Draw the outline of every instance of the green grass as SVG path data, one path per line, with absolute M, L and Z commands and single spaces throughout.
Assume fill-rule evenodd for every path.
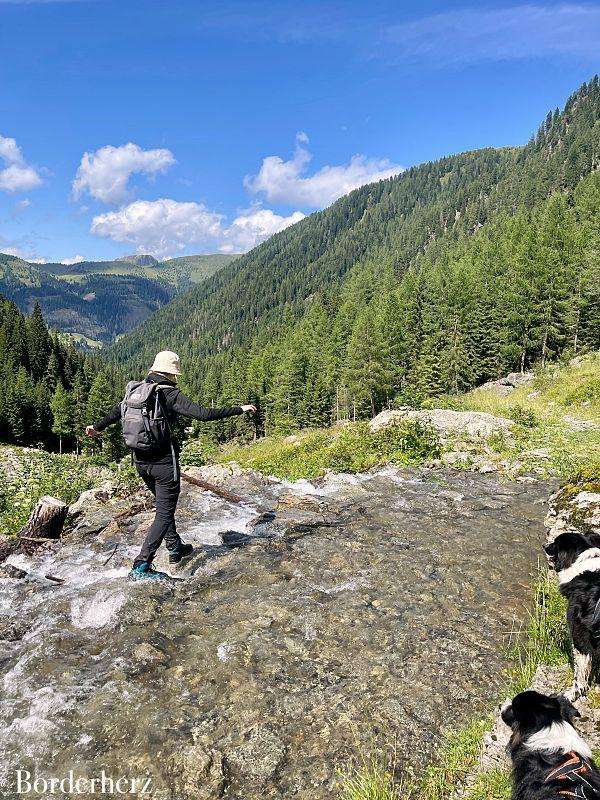
M 220 462 L 235 461 L 242 466 L 284 479 L 295 480 L 302 478 L 310 479 L 323 475 L 329 470 L 354 473 L 364 471 L 376 466 L 389 463 L 403 466 L 417 464 L 428 458 L 436 458 L 440 452 L 440 444 L 436 433 L 429 427 L 410 420 L 406 420 L 375 433 L 370 432 L 367 423 L 353 423 L 342 428 L 305 432 L 292 442 L 279 438 L 264 438 L 251 445 L 229 447 L 218 454 L 216 460 Z M 192 445 L 184 451 L 182 458 L 184 464 L 189 462 Z
M 510 777 L 507 773 L 499 769 L 494 769 L 486 772 L 479 776 L 467 794 L 465 800 L 510 800 L 512 787 Z
M 395 782 L 394 771 L 388 767 L 379 760 L 372 758 L 359 766 L 351 769 L 343 776 L 343 786 L 340 800 L 406 800 L 406 795 L 401 795 L 402 787 Z
M 441 746 L 439 760 L 428 768 L 422 781 L 412 789 L 411 800 L 447 800 L 455 789 L 463 784 L 469 773 L 475 765 L 481 750 L 483 735 L 491 726 L 491 717 L 485 720 L 478 720 L 458 732 L 447 735 Z
M 537 467 L 564 480 L 581 469 L 592 469 L 600 476 L 600 427 L 583 430 L 574 430 L 567 417 L 600 425 L 600 353 L 594 353 L 582 358 L 579 364 L 560 366 L 554 365 L 538 372 L 533 382 L 518 388 L 505 397 L 492 390 L 478 389 L 463 395 L 443 399 L 440 404 L 454 409 L 481 411 L 512 419 L 517 423 L 514 442 L 506 441 L 500 449 L 500 454 L 512 460 L 519 459 L 525 471 Z M 524 455 L 528 450 L 548 450 L 548 459 Z
M 25 523 L 39 498 L 44 495 L 51 495 L 70 504 L 84 491 L 98 484 L 100 480 L 112 477 L 125 485 L 130 482 L 132 470 L 129 459 L 125 459 L 120 465 L 101 465 L 97 458 L 87 456 L 63 455 L 13 447 L 0 449 L 0 535 L 11 535 L 16 533 Z M 7 450 L 12 454 L 11 459 L 15 464 L 9 469 L 5 469 L 2 465 L 7 459 Z
M 540 665 L 556 666 L 568 663 L 570 654 L 570 639 L 566 619 L 566 602 L 559 590 L 555 575 L 549 572 L 545 566 L 539 567 L 539 576 L 534 587 L 534 600 L 533 609 L 530 613 L 524 630 L 513 650 L 514 667 L 509 671 L 510 682 L 509 693 L 515 694 L 530 686 L 536 671 Z

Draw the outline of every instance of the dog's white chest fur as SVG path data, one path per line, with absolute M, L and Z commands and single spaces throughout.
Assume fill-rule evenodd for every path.
M 600 571 L 600 548 L 590 548 L 579 555 L 571 567 L 560 571 L 558 575 L 559 584 L 564 585 L 568 583 L 580 575 L 586 572 L 596 572 Z
M 553 723 L 549 726 L 539 731 L 528 738 L 524 745 L 530 750 L 535 751 L 545 751 L 550 752 L 559 751 L 565 753 L 573 751 L 577 753 L 586 759 L 592 759 L 592 754 L 590 748 L 571 725 L 565 721 Z

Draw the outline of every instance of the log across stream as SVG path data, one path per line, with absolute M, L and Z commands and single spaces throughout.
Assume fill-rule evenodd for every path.
M 490 705 L 502 684 L 509 635 L 525 618 L 550 486 L 536 482 L 501 483 L 497 476 L 444 471 L 413 471 L 388 468 L 360 476 L 332 475 L 318 481 L 279 482 L 251 473 L 235 473 L 224 486 L 257 503 L 237 505 L 185 485 L 178 520 L 183 539 L 198 545 L 198 553 L 176 574 L 187 579 L 175 585 L 128 582 L 126 574 L 150 515 L 143 509 L 120 526 L 109 522 L 122 508 L 90 504 L 53 549 L 9 556 L 8 564 L 27 573 L 26 578 L 0 577 L 0 787 L 10 797 L 17 767 L 48 776 L 106 774 L 152 778 L 153 800 L 295 798 L 317 800 L 334 797 L 338 771 L 361 749 L 398 747 L 397 761 L 420 769 L 432 755 L 443 728 L 457 728 Z M 255 526 L 257 508 L 275 508 L 276 516 Z M 61 586 L 38 580 L 45 573 L 69 579 Z

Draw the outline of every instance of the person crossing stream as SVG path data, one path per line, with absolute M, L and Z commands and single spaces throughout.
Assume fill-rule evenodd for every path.
M 127 384 L 124 399 L 113 407 L 104 417 L 86 428 L 86 434 L 91 437 L 99 436 L 107 427 L 121 421 L 126 444 L 130 447 L 137 472 L 155 498 L 155 518 L 147 533 L 138 556 L 134 560 L 130 576 L 135 579 L 164 579 L 169 576 L 152 568 L 153 560 L 164 539 L 169 553 L 169 563 L 175 564 L 192 555 L 194 546 L 183 542 L 177 532 L 175 514 L 180 493 L 179 446 L 171 431 L 177 415 L 208 422 L 246 413 L 256 413 L 256 407 L 251 404 L 220 408 L 204 408 L 186 396 L 176 385 L 181 372 L 180 356 L 171 351 L 161 351 L 156 356 L 145 381 L 132 381 Z

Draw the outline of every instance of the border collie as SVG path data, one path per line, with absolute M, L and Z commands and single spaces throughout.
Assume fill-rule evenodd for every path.
M 560 591 L 568 601 L 567 619 L 573 646 L 574 682 L 566 695 L 572 702 L 587 692 L 594 664 L 598 664 L 598 656 L 600 648 L 600 550 L 590 538 L 579 532 L 570 531 L 561 534 L 555 539 L 544 547 L 551 564 L 557 572 Z
M 513 730 L 507 749 L 513 763 L 513 781 L 512 800 L 561 800 L 565 798 L 576 798 L 580 800 L 600 800 L 600 771 L 593 762 L 590 749 L 573 727 L 572 722 L 580 714 L 570 701 L 563 696 L 548 696 L 529 690 L 519 694 L 502 708 L 502 719 Z

